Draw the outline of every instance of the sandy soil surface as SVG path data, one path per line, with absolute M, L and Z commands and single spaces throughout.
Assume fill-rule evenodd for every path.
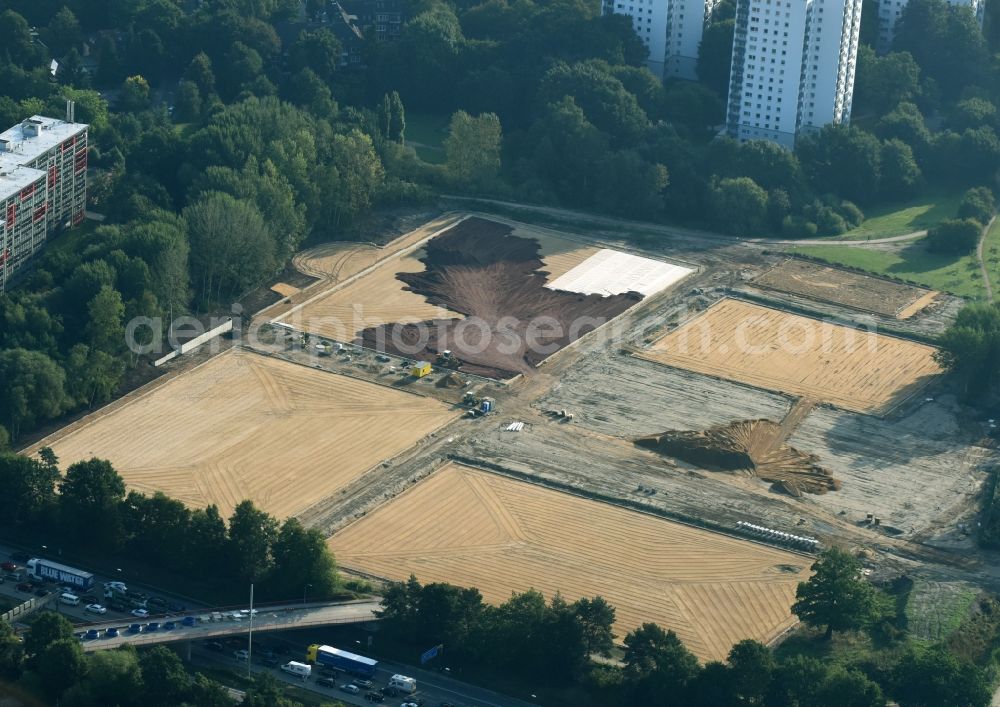
M 638 355 L 661 363 L 830 403 L 846 409 L 873 414 L 883 413 L 918 390 L 942 371 L 933 358 L 934 348 L 901 339 L 853 329 L 775 310 L 733 299 L 724 299 L 658 341 Z
M 954 401 L 947 399 L 917 403 L 898 418 L 882 419 L 829 409 L 816 408 L 790 437 L 790 444 L 816 454 L 822 462 L 843 483 L 840 491 L 813 498 L 813 502 L 836 513 L 844 512 L 849 520 L 860 522 L 870 512 L 905 536 L 910 537 L 931 527 L 955 522 L 969 507 L 986 475 L 982 467 L 993 452 L 976 445 L 976 433 L 959 417 Z
M 939 293 L 870 276 L 790 257 L 753 280 L 753 285 L 793 293 L 862 310 L 903 319 L 911 317 L 932 303 Z
M 465 316 L 460 319 L 437 319 L 417 325 L 393 325 L 367 328 L 361 335 L 366 346 L 431 361 L 442 351 L 451 350 L 460 370 L 490 377 L 507 378 L 532 371 L 542 360 L 630 308 L 643 297 L 637 293 L 606 296 L 596 294 L 588 295 L 548 289 L 537 240 L 513 235 L 509 225 L 472 216 L 427 243 L 422 261 L 426 268 L 420 272 L 401 272 L 396 275 L 413 292 L 424 296 L 428 303 Z
M 195 508 L 217 503 L 224 517 L 244 498 L 280 518 L 297 514 L 357 478 L 374 465 L 401 452 L 456 416 L 448 406 L 436 401 L 235 348 L 105 414 L 100 410 L 67 434 L 58 433 L 38 444 L 51 445 L 64 465 L 95 456 L 111 460 L 130 488 L 149 493 L 159 490 Z
M 479 587 L 488 601 L 501 602 L 513 592 L 536 588 L 550 598 L 557 591 L 570 601 L 583 596 L 604 595 L 617 609 L 616 633 L 620 636 L 647 620 L 674 630 L 697 656 L 706 660 L 723 658 L 733 643 L 746 637 L 767 642 L 796 622 L 789 609 L 798 582 L 809 576 L 807 558 L 457 465 L 450 464 L 387 505 L 330 538 L 330 545 L 342 565 L 401 580 L 413 573 L 423 582 L 441 581 Z

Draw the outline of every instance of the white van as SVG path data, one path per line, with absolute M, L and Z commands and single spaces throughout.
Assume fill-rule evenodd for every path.
M 73 594 L 67 592 L 60 595 L 60 603 L 72 606 L 76 606 L 80 604 L 80 598 Z
M 303 680 L 307 680 L 311 676 L 312 666 L 304 663 L 293 661 L 291 661 L 279 667 L 282 671 L 301 678 Z
M 410 677 L 399 674 L 391 676 L 389 683 L 389 687 L 410 694 L 416 691 L 417 687 L 415 678 Z

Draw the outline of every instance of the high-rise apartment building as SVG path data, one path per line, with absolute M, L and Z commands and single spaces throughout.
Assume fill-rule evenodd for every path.
M 877 48 L 884 53 L 890 50 L 895 33 L 895 27 L 909 0 L 878 0 L 878 20 L 879 32 Z M 985 0 L 945 0 L 951 5 L 969 7 L 977 19 L 981 27 L 984 20 Z
M 727 114 L 727 133 L 738 140 L 767 139 L 791 148 L 799 134 L 821 128 L 827 124 L 848 122 L 850 118 L 861 15 L 861 0 L 738 0 Z
M 631 17 L 634 30 L 649 50 L 647 65 L 655 75 L 662 78 L 673 77 L 695 80 L 698 51 L 705 25 L 716 0 L 603 0 L 603 11 L 604 15 L 619 14 Z
M 17 273 L 44 244 L 48 234 L 57 227 L 82 223 L 86 201 L 87 143 L 88 126 L 72 122 L 72 106 L 65 121 L 35 115 L 0 134 L 0 291 L 4 290 L 8 280 Z

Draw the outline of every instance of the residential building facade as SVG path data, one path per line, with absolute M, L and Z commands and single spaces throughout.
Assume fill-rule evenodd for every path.
M 798 135 L 821 128 L 829 123 L 846 123 L 850 119 L 861 16 L 862 0 L 738 0 L 727 112 L 726 133 L 737 140 L 767 139 L 792 149 Z
M 698 52 L 705 25 L 716 0 L 604 0 L 602 7 L 604 15 L 617 14 L 630 16 L 635 31 L 649 51 L 647 66 L 657 76 L 663 78 L 673 77 L 693 80 L 697 78 L 696 71 Z
M 43 247 L 47 237 L 56 228 L 77 224 L 83 221 L 86 202 L 87 148 L 88 126 L 72 122 L 72 106 L 66 121 L 35 115 L 0 134 L 0 292 L 5 289 L 8 281 Z

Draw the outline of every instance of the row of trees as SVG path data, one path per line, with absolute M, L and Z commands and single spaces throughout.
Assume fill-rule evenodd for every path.
M 214 505 L 194 510 L 158 492 L 151 496 L 126 489 L 124 482 L 108 461 L 96 459 L 71 464 L 61 476 L 56 457 L 45 447 L 36 458 L 0 453 L 0 487 L 5 488 L 5 511 L 0 524 L 33 532 L 64 549 L 131 558 L 147 566 L 154 566 L 181 574 L 220 578 L 219 589 L 233 595 L 234 581 L 241 587 L 250 582 L 259 584 L 259 593 L 266 601 L 299 598 L 307 586 L 312 597 L 328 598 L 337 594 L 339 583 L 334 560 L 318 530 L 304 528 L 294 517 L 280 522 L 246 500 L 237 505 L 227 523 Z
M 757 641 L 745 640 L 734 645 L 724 661 L 701 664 L 672 631 L 648 622 L 623 636 L 622 669 L 590 662 L 594 655 L 608 655 L 614 644 L 615 609 L 600 596 L 569 602 L 557 594 L 549 603 L 535 590 L 515 594 L 498 606 L 485 605 L 478 590 L 437 583 L 422 585 L 414 578 L 390 586 L 385 593 L 381 625 L 387 636 L 419 651 L 432 644 L 443 644 L 450 667 L 489 666 L 492 671 L 555 687 L 575 685 L 600 704 L 679 704 L 710 707 L 741 704 L 774 707 L 882 707 L 890 697 L 903 707 L 942 705 L 979 706 L 989 704 L 990 690 L 984 672 L 974 664 L 960 660 L 943 647 L 900 647 L 888 664 L 831 665 L 810 656 L 784 650 L 781 658 Z M 830 549 L 813 566 L 813 577 L 799 585 L 793 610 L 806 625 L 820 629 L 819 642 L 829 641 L 835 632 L 877 631 L 894 618 L 891 599 L 864 580 L 858 559 L 843 550 Z

